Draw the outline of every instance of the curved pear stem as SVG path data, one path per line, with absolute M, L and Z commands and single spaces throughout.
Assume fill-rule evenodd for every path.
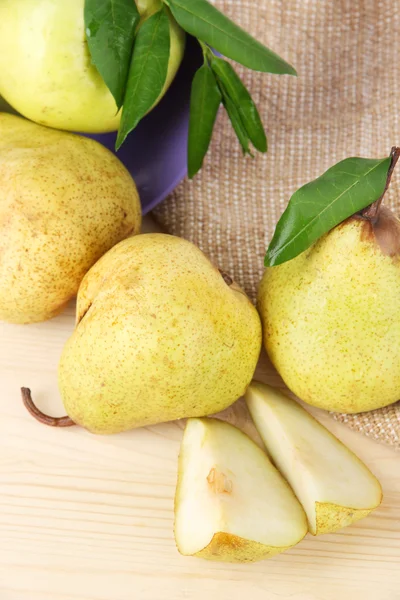
M 382 195 L 376 201 L 361 212 L 361 216 L 375 224 L 379 218 L 379 214 L 383 199 L 389 187 L 394 169 L 400 157 L 400 147 L 392 147 L 390 156 L 391 158 L 391 163 L 388 170 L 385 188 Z
M 69 417 L 67 416 L 59 418 L 52 417 L 45 414 L 38 409 L 32 400 L 31 391 L 29 388 L 22 387 L 21 390 L 22 400 L 25 407 L 32 416 L 39 422 L 52 427 L 68 427 L 76 425 L 74 421 Z
M 220 272 L 221 276 L 226 284 L 230 287 L 233 283 L 233 279 L 226 273 L 219 269 L 219 274 Z

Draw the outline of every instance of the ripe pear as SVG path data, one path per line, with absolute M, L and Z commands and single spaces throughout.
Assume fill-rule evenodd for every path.
M 178 464 L 178 480 L 175 499 L 175 537 L 178 550 L 183 554 L 212 560 L 230 562 L 251 562 L 270 557 L 286 550 L 298 543 L 307 533 L 307 523 L 305 514 L 289 486 L 270 461 L 265 453 L 246 435 L 231 425 L 215 419 L 189 419 L 184 434 Z
M 60 129 L 92 133 L 100 133 L 118 130 L 120 116 L 114 99 L 91 60 L 86 39 L 84 23 L 84 0 L 0 0 L 0 93 L 15 109 L 28 118 L 41 124 Z M 186 36 L 170 15 L 170 26 L 171 42 L 169 67 L 166 82 L 160 98 L 164 95 L 173 80 L 183 57 Z M 143 21 L 161 8 L 162 0 L 135 0 Z
M 76 423 L 95 433 L 110 434 L 180 418 L 213 414 L 226 408 L 243 395 L 253 376 L 261 348 L 261 325 L 258 313 L 245 294 L 228 276 L 220 273 L 197 247 L 185 240 L 164 234 L 144 234 L 123 241 L 102 257 L 84 277 L 78 293 L 76 330 L 65 346 L 59 365 L 59 387 L 68 418 L 52 419 L 38 412 L 29 397 L 29 390 L 23 389 L 24 402 L 32 414 L 44 423 L 62 426 Z
M 373 219 L 356 215 L 341 223 L 299 256 L 278 266 L 267 268 L 259 288 L 258 307 L 263 322 L 265 347 L 274 365 L 289 388 L 305 402 L 328 410 L 355 413 L 380 408 L 400 399 L 400 222 L 388 208 L 380 207 L 377 217 Z
M 252 382 L 246 393 L 246 402 L 252 417 L 269 453 L 277 467 L 289 483 L 306 511 L 310 532 L 314 535 L 333 532 L 365 517 L 382 502 L 382 490 L 378 481 L 361 460 L 296 402 L 277 390 L 258 382 Z
M 0 112 L 0 319 L 15 323 L 29 323 L 46 320 L 58 314 L 77 291 L 82 278 L 96 260 L 115 244 L 131 234 L 138 233 L 141 221 L 140 205 L 136 187 L 129 173 L 116 157 L 97 142 L 75 135 L 45 128 L 19 117 Z

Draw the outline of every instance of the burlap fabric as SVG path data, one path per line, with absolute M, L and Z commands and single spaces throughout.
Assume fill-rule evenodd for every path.
M 259 107 L 268 132 L 269 154 L 254 159 L 244 158 L 225 114 L 221 111 L 205 166 L 193 182 L 185 181 L 155 212 L 156 219 L 170 232 L 196 242 L 222 269 L 233 275 L 253 299 L 263 271 L 263 257 L 276 223 L 293 192 L 342 158 L 356 155 L 378 157 L 389 155 L 391 146 L 400 143 L 400 3 L 387 0 L 216 0 L 216 5 L 235 21 L 285 58 L 297 68 L 299 78 L 256 73 L 240 68 L 241 74 Z M 400 449 L 400 402 L 391 407 L 359 415 L 333 415 L 336 419 L 369 436 Z M 400 176 L 397 172 L 385 202 L 400 210 Z

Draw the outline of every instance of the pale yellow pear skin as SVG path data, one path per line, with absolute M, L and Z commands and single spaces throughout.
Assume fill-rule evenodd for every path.
M 127 170 L 113 154 L 96 142 L 80 136 L 45 128 L 19 117 L 0 112 L 0 320 L 16 323 L 30 323 L 46 320 L 56 315 L 77 292 L 82 279 L 91 266 L 111 247 L 129 235 L 139 233 L 141 221 L 140 202 L 135 184 Z
M 381 218 L 390 220 L 390 227 L 394 232 L 389 255 L 382 251 L 379 241 L 382 232 L 379 228 L 374 231 L 370 223 L 353 217 L 335 228 L 302 254 L 280 266 L 266 268 L 258 293 L 258 307 L 263 323 L 264 345 L 274 365 L 289 388 L 302 400 L 312 405 L 332 411 L 354 413 L 376 409 L 400 400 L 400 260 L 398 254 L 399 234 L 399 221 L 382 209 Z M 382 235 L 382 245 L 386 238 Z
M 382 490 L 379 482 L 364 463 L 338 439 L 303 408 L 300 404 L 277 389 L 253 380 L 246 392 L 245 399 L 253 420 L 269 454 L 277 467 L 292 487 L 307 515 L 310 533 L 318 535 L 337 531 L 365 517 L 380 505 L 382 498 Z
M 178 464 L 178 479 L 175 498 L 175 539 L 180 554 L 216 561 L 242 563 L 258 561 L 278 554 L 297 544 L 307 533 L 307 523 L 305 514 L 289 486 L 270 461 L 266 454 L 246 434 L 219 419 L 188 419 L 182 442 Z
M 245 294 L 226 277 L 224 278 L 196 246 L 182 239 L 164 234 L 144 234 L 122 241 L 98 261 L 85 277 L 78 293 L 76 330 L 65 346 L 59 366 L 59 386 L 66 411 L 73 421 L 95 433 L 110 434 L 138 427 L 185 417 L 212 414 L 226 408 L 244 393 L 255 370 L 261 347 L 261 325 L 258 313 Z
M 26 117 L 43 125 L 66 130 L 93 133 L 102 133 L 118 130 L 120 115 L 113 97 L 97 70 L 92 64 L 87 44 L 84 23 L 84 0 L 0 0 L 0 93 L 15 109 Z M 173 80 L 182 60 L 185 46 L 185 35 L 170 16 L 171 46 L 169 68 L 162 98 Z M 161 0 L 137 0 L 137 6 L 143 20 L 162 7 Z

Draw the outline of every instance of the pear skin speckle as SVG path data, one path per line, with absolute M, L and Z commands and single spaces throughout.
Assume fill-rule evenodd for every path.
M 319 535 L 327 533 L 332 533 L 344 528 L 369 515 L 375 507 L 368 509 L 354 509 L 337 505 L 330 503 L 326 503 L 316 502 L 316 526 L 315 530 L 310 530 L 313 535 Z
M 329 410 L 348 413 L 354 413 L 376 409 L 396 402 L 400 397 L 400 260 L 398 255 L 390 256 L 384 252 L 374 235 L 365 236 L 365 220 L 350 219 L 334 229 L 301 255 L 279 266 L 266 269 L 259 291 L 258 306 L 263 323 L 265 347 L 273 363 L 287 385 L 298 397 L 312 405 Z
M 228 286 L 219 272 L 196 246 L 183 239 L 163 234 L 146 234 L 129 238 L 113 248 L 95 264 L 82 281 L 78 295 L 76 330 L 66 345 L 59 365 L 59 386 L 67 413 L 77 423 L 96 433 L 114 433 L 138 427 L 185 417 L 209 415 L 225 409 L 242 395 L 252 379 L 261 349 L 261 325 L 258 313 L 244 293 Z
M 77 292 L 82 279 L 91 266 L 111 247 L 128 236 L 139 232 L 141 221 L 140 204 L 136 186 L 127 170 L 113 154 L 95 141 L 79 136 L 42 127 L 16 116 L 0 112 L 0 319 L 16 323 L 29 323 L 46 320 L 56 315 Z

